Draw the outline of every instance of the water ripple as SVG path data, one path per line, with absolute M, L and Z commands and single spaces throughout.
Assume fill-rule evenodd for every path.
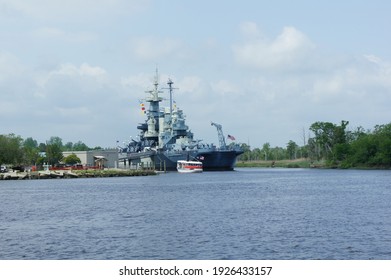
M 205 172 L 199 176 L 181 176 L 176 173 L 168 173 L 150 177 L 31 181 L 0 181 L 0 194 L 3 199 L 0 205 L 0 259 L 391 259 L 391 208 L 389 203 L 391 199 L 390 171 L 358 171 L 290 169 L 240 169 L 234 172 Z

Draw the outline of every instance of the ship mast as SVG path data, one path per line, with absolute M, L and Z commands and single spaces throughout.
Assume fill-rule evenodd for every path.
M 154 80 L 154 89 L 145 92 L 150 94 L 150 96 L 146 98 L 146 101 L 150 103 L 149 113 L 155 118 L 158 118 L 159 114 L 159 102 L 160 102 L 164 99 L 161 97 L 159 97 L 159 93 L 162 93 L 162 91 L 159 91 L 158 88 L 159 82 L 158 69 L 156 69 L 156 74 Z
M 175 83 L 170 79 L 172 78 L 169 78 L 167 83 L 169 87 L 164 89 L 168 89 L 170 94 L 170 117 L 172 120 L 173 105 L 173 101 L 172 94 L 174 89 L 178 89 L 179 88 L 174 88 L 172 85 Z
M 144 135 L 144 137 L 150 140 L 158 141 L 160 111 L 159 104 L 163 99 L 162 97 L 159 97 L 159 93 L 162 93 L 162 91 L 159 91 L 158 86 L 159 86 L 159 82 L 158 69 L 156 69 L 156 75 L 154 81 L 154 89 L 145 92 L 150 94 L 151 95 L 145 98 L 146 102 L 149 102 L 149 106 L 148 117 L 147 123 L 148 127 Z

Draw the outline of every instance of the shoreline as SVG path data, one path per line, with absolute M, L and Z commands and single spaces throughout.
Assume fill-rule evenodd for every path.
M 238 161 L 234 167 L 241 168 L 239 167 L 258 168 L 307 168 L 325 169 L 358 170 L 391 170 L 389 167 L 385 167 L 357 166 L 350 166 L 330 165 L 329 166 L 325 160 L 316 161 L 312 161 L 308 159 L 297 159 L 293 160 L 283 160 L 271 161 L 273 160 L 267 161 L 260 160 L 252 161 Z
M 323 164 L 320 162 L 311 162 L 310 160 L 302 159 L 297 159 L 295 160 L 277 160 L 275 161 L 271 160 L 263 161 L 265 160 L 247 161 L 238 161 L 235 166 L 236 167 L 249 167 L 270 168 L 276 167 L 281 168 L 312 168 L 316 167 L 319 168 L 323 168 Z
M 4 173 L 0 173 L 0 180 L 26 180 L 49 179 L 60 179 L 93 178 L 118 177 L 148 176 L 155 175 L 159 174 L 153 170 L 136 170 L 114 169 L 94 170 L 58 170 L 25 172 L 13 171 Z

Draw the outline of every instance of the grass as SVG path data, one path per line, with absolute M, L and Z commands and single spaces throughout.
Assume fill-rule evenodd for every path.
M 312 162 L 311 160 L 302 158 L 301 159 L 289 160 L 266 161 L 261 160 L 253 161 L 239 161 L 237 162 L 235 167 L 255 167 L 268 168 L 272 167 L 289 168 L 302 168 L 319 167 L 323 167 L 325 163 L 321 162 Z

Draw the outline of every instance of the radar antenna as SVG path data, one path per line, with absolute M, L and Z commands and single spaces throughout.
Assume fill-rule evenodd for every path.
M 159 97 L 159 93 L 163 93 L 163 92 L 158 90 L 159 80 L 159 75 L 157 67 L 156 69 L 156 73 L 154 79 L 154 89 L 152 90 L 146 91 L 144 92 L 149 93 L 152 95 L 145 101 L 149 102 L 153 101 L 157 102 L 161 102 L 163 98 Z
M 226 144 L 224 135 L 222 129 L 222 125 L 212 122 L 211 121 L 211 125 L 216 127 L 218 134 L 219 144 L 221 149 L 226 149 Z
M 178 89 L 179 88 L 175 88 L 171 86 L 175 83 L 170 79 L 172 78 L 169 78 L 167 83 L 169 87 L 167 88 L 162 88 L 164 89 L 168 89 L 170 94 L 170 116 L 172 119 L 173 105 L 173 101 L 172 94 L 174 89 Z

